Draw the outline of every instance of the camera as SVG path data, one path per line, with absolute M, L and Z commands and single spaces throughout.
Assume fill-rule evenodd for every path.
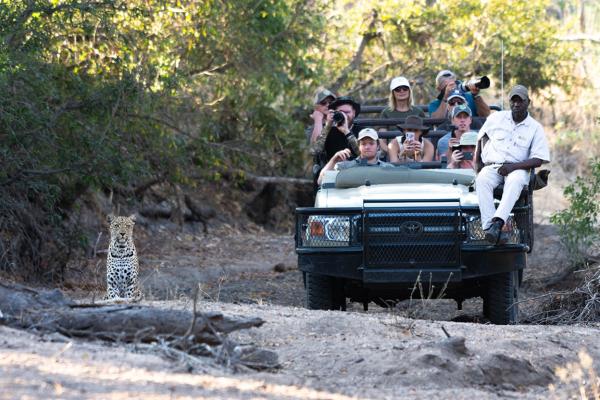
M 468 151 L 470 152 L 463 152 L 463 160 L 473 160 L 473 152 L 472 152 Z
M 481 76 L 483 77 L 475 78 L 471 79 L 465 83 L 464 83 L 460 81 L 456 81 L 457 87 L 464 92 L 468 92 L 470 91 L 468 87 L 469 86 L 474 84 L 477 88 L 482 89 L 486 89 L 490 87 L 490 79 L 486 76 Z
M 340 111 L 335 111 L 333 114 L 333 116 L 332 121 L 334 126 L 339 126 L 343 124 L 345 120 L 345 115 Z

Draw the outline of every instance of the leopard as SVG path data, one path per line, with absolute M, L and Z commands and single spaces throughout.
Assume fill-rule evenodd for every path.
M 142 298 L 142 294 L 139 282 L 139 262 L 135 245 L 133 239 L 133 228 L 135 224 L 136 218 L 135 214 L 128 217 L 110 214 L 107 218 L 110 228 L 110 240 L 107 258 L 107 292 L 104 300 L 124 301 L 139 302 Z

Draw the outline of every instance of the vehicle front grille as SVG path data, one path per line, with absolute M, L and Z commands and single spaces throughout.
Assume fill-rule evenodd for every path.
M 460 213 L 458 208 L 431 208 L 429 209 L 413 209 L 407 210 L 381 209 L 367 210 L 364 215 L 364 224 L 363 239 L 365 254 L 365 267 L 370 268 L 385 267 L 408 268 L 456 266 L 460 265 L 460 245 L 465 233 L 460 231 Z

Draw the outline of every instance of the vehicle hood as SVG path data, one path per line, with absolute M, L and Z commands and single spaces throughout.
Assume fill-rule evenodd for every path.
M 397 201 L 402 201 L 402 204 L 408 206 L 429 201 L 450 200 L 454 200 L 459 202 L 461 206 L 478 206 L 477 196 L 475 192 L 469 191 L 469 187 L 464 185 L 442 184 L 404 183 L 402 184 L 382 184 L 367 186 L 365 185 L 353 188 L 340 189 L 334 188 L 322 189 L 318 192 L 315 203 L 315 207 L 323 208 L 354 207 L 363 207 L 364 200 L 375 200 L 384 201 L 385 204 Z M 406 200 L 415 200 L 415 204 L 409 201 L 407 204 Z

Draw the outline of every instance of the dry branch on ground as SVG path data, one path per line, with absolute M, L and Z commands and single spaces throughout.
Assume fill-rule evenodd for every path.
M 184 352 L 192 356 L 211 356 L 221 363 L 228 365 L 238 364 L 257 369 L 277 368 L 278 363 L 276 354 L 253 346 L 239 346 L 227 338 L 227 334 L 237 330 L 261 326 L 265 322 L 261 319 L 252 317 L 230 317 L 217 312 L 191 312 L 184 310 L 169 310 L 140 305 L 124 304 L 77 304 L 57 290 L 44 291 L 31 289 L 20 285 L 0 283 L 0 308 L 3 314 L 0 318 L 0 323 L 14 328 L 29 329 L 46 332 L 58 332 L 66 336 L 136 343 L 157 343 L 164 347 Z
M 558 293 L 552 293 L 544 298 L 551 298 L 543 307 L 541 312 L 531 317 L 529 322 L 545 324 L 566 324 L 583 323 L 600 322 L 600 266 L 580 271 L 583 275 L 583 278 L 578 286 L 574 289 L 570 291 Z

